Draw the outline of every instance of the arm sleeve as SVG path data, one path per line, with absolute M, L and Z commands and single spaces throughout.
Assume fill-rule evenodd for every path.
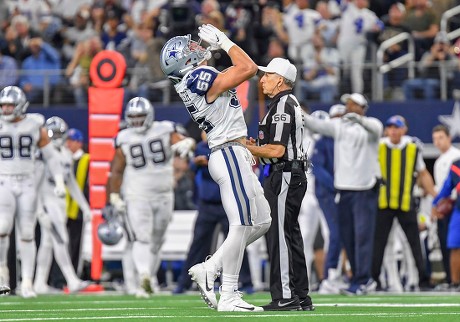
M 57 152 L 53 146 L 51 142 L 42 147 L 41 150 L 43 158 L 46 163 L 49 170 L 53 176 L 54 177 L 59 176 L 63 176 L 63 170 L 60 162 L 59 161 L 59 156 Z
M 321 120 L 316 118 L 309 115 L 304 115 L 304 125 L 309 129 L 314 132 L 334 138 L 336 135 L 337 129 L 339 125 L 340 124 L 336 121 L 326 120 Z
M 450 171 L 445 181 L 441 190 L 438 194 L 433 200 L 433 206 L 436 206 L 438 202 L 442 199 L 450 196 L 451 194 L 452 189 L 454 188 L 454 184 L 452 178 L 452 171 Z
M 361 123 L 361 124 L 367 131 L 375 136 L 375 137 L 380 138 L 382 135 L 383 131 L 383 127 L 382 123 L 378 120 L 374 118 L 367 117 L 363 117 Z
M 83 194 L 83 193 L 80 189 L 73 173 L 70 173 L 67 184 L 66 185 L 72 198 L 76 201 L 83 212 L 90 212 L 90 207 L 86 199 Z

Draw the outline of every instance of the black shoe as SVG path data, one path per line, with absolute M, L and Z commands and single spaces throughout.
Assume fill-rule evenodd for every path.
M 305 311 L 314 311 L 315 309 L 315 308 L 312 302 L 311 297 L 307 295 L 307 297 L 299 300 L 299 304 L 300 304 L 302 310 Z
M 274 300 L 268 304 L 261 307 L 266 311 L 298 311 L 302 310 L 301 306 L 300 305 L 299 300 L 296 296 L 295 298 L 286 299 Z

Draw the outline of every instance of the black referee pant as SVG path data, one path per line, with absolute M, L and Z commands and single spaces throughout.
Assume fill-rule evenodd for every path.
M 309 282 L 307 273 L 307 269 L 303 246 L 303 241 L 298 221 L 299 212 L 301 204 L 307 189 L 307 181 L 305 171 L 301 169 L 293 169 L 289 172 L 277 171 L 271 171 L 264 181 L 264 190 L 265 196 L 270 205 L 272 221 L 271 225 L 266 234 L 270 266 L 270 289 L 272 300 L 288 299 L 293 298 L 295 294 L 301 299 L 306 298 L 309 292 Z
M 416 212 L 413 210 L 406 212 L 400 210 L 384 209 L 378 211 L 376 222 L 372 269 L 372 276 L 375 281 L 379 281 L 379 279 L 385 248 L 388 240 L 389 234 L 393 224 L 393 219 L 396 217 L 407 238 L 409 244 L 416 264 L 419 276 L 419 283 L 426 283 L 427 279 L 422 252 Z

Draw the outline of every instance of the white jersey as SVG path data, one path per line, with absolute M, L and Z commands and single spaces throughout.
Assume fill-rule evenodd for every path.
M 322 17 L 316 10 L 308 9 L 299 9 L 296 5 L 292 5 L 289 9 L 283 16 L 283 23 L 289 36 L 289 46 L 288 51 L 289 57 L 295 60 L 299 60 L 312 50 L 311 40 L 319 22 L 321 21 Z
M 145 132 L 141 133 L 134 128 L 128 128 L 119 132 L 115 142 L 116 148 L 121 148 L 126 160 L 126 166 L 124 171 L 122 189 L 125 200 L 134 199 L 150 199 L 159 193 L 174 191 L 173 190 L 174 181 L 173 176 L 173 153 L 171 149 L 171 135 L 175 131 L 175 124 L 169 121 L 162 121 L 160 122 L 153 122 L 152 126 Z
M 44 118 L 42 115 L 29 113 L 21 120 L 17 122 L 8 122 L 0 119 L 0 175 L 30 175 L 34 173 L 34 163 L 38 147 L 38 143 L 40 139 L 40 130 L 44 123 Z
M 206 93 L 211 87 L 219 72 L 214 68 L 206 66 L 201 66 L 186 74 L 181 81 L 181 82 L 175 85 L 175 89 L 182 99 L 193 120 L 198 123 L 200 128 L 206 132 L 209 146 L 211 148 L 235 139 L 247 136 L 247 127 L 244 118 L 242 107 L 236 95 L 236 90 L 234 89 L 224 92 L 213 102 L 207 102 L 206 97 Z
M 383 124 L 376 118 L 363 116 L 361 119 L 362 124 L 354 123 L 343 118 L 336 118 L 328 120 L 320 120 L 306 114 L 305 119 L 305 124 L 309 129 L 321 134 L 334 138 L 334 186 L 340 190 L 353 190 L 357 191 L 370 189 L 375 185 L 377 177 L 380 177 L 380 169 L 378 161 L 378 151 L 379 141 L 383 131 Z
M 65 183 L 68 184 L 70 176 L 73 175 L 73 159 L 71 151 L 67 148 L 63 146 L 59 148 L 55 148 L 56 152 L 53 157 L 59 158 L 59 163 L 61 167 Z M 55 187 L 54 176 L 48 167 L 46 165 L 44 176 L 44 181 L 42 187 L 43 189 L 38 192 L 41 194 L 50 194 L 54 196 L 54 189 Z M 38 161 L 43 163 L 43 160 Z
M 337 47 L 351 47 L 368 43 L 367 42 L 366 37 L 366 33 L 372 29 L 375 24 L 380 21 L 374 12 L 366 8 L 360 9 L 356 7 L 353 3 L 349 3 L 342 15 L 340 22 L 340 33 L 337 42 Z

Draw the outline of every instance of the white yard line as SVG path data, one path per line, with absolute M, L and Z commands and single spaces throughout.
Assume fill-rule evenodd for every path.
M 198 319 L 233 318 L 242 318 L 247 319 L 248 317 L 255 318 L 262 318 L 284 317 L 288 318 L 298 317 L 307 318 L 352 316 L 361 317 L 406 318 L 411 317 L 409 318 L 437 315 L 450 316 L 460 316 L 460 312 L 422 312 L 412 313 L 408 312 L 402 313 L 316 313 L 311 312 L 307 313 L 283 314 L 263 314 L 259 313 L 255 314 L 250 313 L 234 315 L 230 314 L 208 316 L 210 315 L 192 316 L 180 316 L 174 315 L 162 316 L 140 315 L 108 316 L 97 316 L 75 317 L 59 317 L 29 318 L 9 318 L 0 320 L 4 322 L 35 321 L 57 321 L 80 320 L 89 320 L 94 321 L 98 320 L 117 319 L 123 320 L 130 319 L 185 319 Z

